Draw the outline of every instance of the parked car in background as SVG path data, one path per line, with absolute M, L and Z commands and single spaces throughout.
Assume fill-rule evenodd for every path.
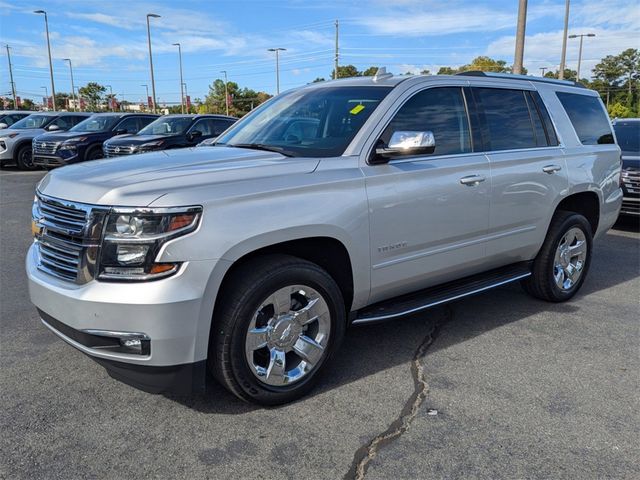
M 621 211 L 621 215 L 640 216 L 640 119 L 636 118 L 634 119 L 616 119 L 613 124 L 616 136 L 617 142 L 621 149 L 622 153 L 622 187 L 624 195 Z
M 435 306 L 512 282 L 521 282 L 530 295 L 549 302 L 566 302 L 579 291 L 589 271 L 594 239 L 602 237 L 617 220 L 622 200 L 620 154 L 607 113 L 598 93 L 571 82 L 524 76 L 475 72 L 467 75 L 397 76 L 382 74 L 312 84 L 281 94 L 250 113 L 219 137 L 214 147 L 151 152 L 130 162 L 102 161 L 51 171 L 38 185 L 32 211 L 34 237 L 26 262 L 30 296 L 48 329 L 104 366 L 113 377 L 148 391 L 196 391 L 204 388 L 207 369 L 231 392 L 243 400 L 269 405 L 292 401 L 309 391 L 336 352 L 348 326 L 406 317 Z
M 90 113 L 61 112 L 43 112 L 41 113 L 34 113 L 14 123 L 11 128 L 0 131 L 0 166 L 10 163 L 15 163 L 21 170 L 32 170 L 38 168 L 33 164 L 32 151 L 32 139 L 43 133 L 68 130 L 90 116 Z
M 30 111 L 16 110 L 11 110 L 7 111 L 0 111 L 0 130 L 3 129 L 9 128 L 16 122 L 30 115 L 35 112 Z
M 153 151 L 196 146 L 200 142 L 206 139 L 219 136 L 223 132 L 238 119 L 222 115 L 183 115 L 175 114 L 161 117 L 151 123 L 134 135 L 123 138 L 114 138 L 103 143 L 104 157 L 111 157 Z
M 33 165 L 49 168 L 57 167 L 88 160 L 103 158 L 103 142 L 113 137 L 134 134 L 158 118 L 158 115 L 146 114 L 100 113 L 91 116 L 65 132 L 46 133 L 34 138 L 33 143 Z

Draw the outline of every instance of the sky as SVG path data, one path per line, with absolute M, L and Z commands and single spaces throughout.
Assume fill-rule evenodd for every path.
M 155 1 L 87 0 L 0 0 L 0 95 L 9 95 L 10 89 L 5 43 L 10 46 L 16 88 L 20 97 L 40 100 L 50 86 L 43 16 L 31 12 L 41 9 L 48 13 L 56 92 L 71 92 L 68 64 L 62 58 L 72 58 L 76 87 L 92 81 L 111 86 L 118 98 L 138 103 L 146 97 L 144 83 L 151 87 L 147 46 L 146 13 L 155 13 L 162 17 L 150 20 L 156 88 L 158 102 L 180 103 L 180 86 L 177 41 L 182 45 L 184 79 L 191 99 L 204 98 L 212 81 L 223 76 L 220 72 L 226 69 L 229 81 L 257 90 L 276 93 L 275 56 L 268 48 L 287 48 L 280 55 L 280 88 L 284 90 L 309 83 L 317 77 L 328 78 L 333 70 L 335 38 L 335 19 L 339 21 L 340 65 L 353 64 L 361 70 L 375 64 L 395 73 L 418 72 L 426 68 L 435 74 L 440 66 L 458 66 L 469 62 L 480 54 L 513 63 L 518 0 L 479 1 L 475 0 L 380 0 L 358 1 L 336 0 L 207 0 Z M 587 76 L 594 65 L 604 56 L 640 46 L 640 3 L 636 0 L 571 0 L 569 34 L 596 33 L 596 38 L 585 38 L 581 76 Z M 538 73 L 541 66 L 557 70 L 560 60 L 565 0 L 528 0 L 524 64 L 531 74 Z M 578 54 L 578 40 L 568 40 L 567 67 L 576 69 Z

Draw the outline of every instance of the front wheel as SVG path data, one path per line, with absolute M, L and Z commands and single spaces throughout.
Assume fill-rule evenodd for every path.
M 592 233 L 591 226 L 585 217 L 574 212 L 560 211 L 553 218 L 544 243 L 533 264 L 532 275 L 523 281 L 523 285 L 526 291 L 535 297 L 552 302 L 563 302 L 574 296 L 583 284 L 590 265 L 592 246 Z
M 94 147 L 88 152 L 86 156 L 86 160 L 95 160 L 104 158 L 102 148 L 98 147 Z
M 257 259 L 234 272 L 221 295 L 222 300 L 213 319 L 209 361 L 209 366 L 218 380 L 230 391 L 243 400 L 266 405 L 275 405 L 289 402 L 302 396 L 314 386 L 321 370 L 341 342 L 346 324 L 345 306 L 340 289 L 328 273 L 315 264 L 293 257 L 281 255 L 271 255 Z
M 28 145 L 24 145 L 18 150 L 16 160 L 17 165 L 20 170 L 35 170 L 37 167 L 33 163 L 32 148 L 31 144 L 26 144 Z

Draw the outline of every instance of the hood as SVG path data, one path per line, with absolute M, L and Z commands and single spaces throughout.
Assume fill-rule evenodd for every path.
M 98 135 L 102 135 L 110 132 L 78 132 L 63 131 L 61 132 L 56 132 L 46 133 L 38 136 L 38 140 L 43 141 L 48 141 L 53 142 L 64 141 L 71 138 L 86 137 L 94 136 Z
M 623 168 L 640 168 L 640 154 L 633 152 L 625 152 L 623 151 L 621 156 L 622 158 L 622 164 Z
M 14 129 L 8 128 L 0 130 L 0 137 L 4 136 L 8 136 L 10 134 L 18 134 L 19 137 L 26 137 L 31 136 L 31 137 L 39 135 L 46 131 L 40 128 L 36 129 Z
M 119 136 L 109 141 L 109 145 L 127 146 L 134 145 L 138 145 L 158 140 L 168 140 L 181 136 L 179 135 L 144 135 L 134 134 L 123 138 L 123 136 Z
M 213 188 L 218 184 L 291 174 L 312 173 L 320 161 L 316 158 L 289 158 L 277 153 L 230 147 L 212 147 L 169 150 L 81 163 L 54 170 L 43 179 L 37 188 L 41 193 L 62 199 L 92 204 L 127 206 L 146 206 L 163 195 L 204 186 Z

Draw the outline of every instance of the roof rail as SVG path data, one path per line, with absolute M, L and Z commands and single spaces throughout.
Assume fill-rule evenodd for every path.
M 477 71 L 466 71 L 458 73 L 455 75 L 480 77 L 499 78 L 530 81 L 560 85 L 572 86 L 582 88 L 586 88 L 583 84 L 574 81 L 562 80 L 550 78 L 515 74 L 505 73 L 500 73 Z

